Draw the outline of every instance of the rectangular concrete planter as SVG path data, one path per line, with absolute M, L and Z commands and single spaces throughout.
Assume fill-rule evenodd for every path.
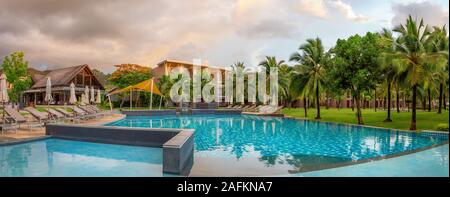
M 179 134 L 163 144 L 163 170 L 164 172 L 180 174 L 185 175 L 192 168 L 193 164 L 194 141 L 193 134 L 193 130 L 182 130 Z
M 96 142 L 100 143 L 121 144 L 125 145 L 144 146 L 163 148 L 163 172 L 185 175 L 187 175 L 192 167 L 193 163 L 194 145 L 194 137 L 192 129 L 166 129 L 144 128 L 119 127 L 107 126 L 88 126 L 80 125 L 58 124 L 46 124 L 46 135 L 50 135 L 54 137 L 72 140 Z

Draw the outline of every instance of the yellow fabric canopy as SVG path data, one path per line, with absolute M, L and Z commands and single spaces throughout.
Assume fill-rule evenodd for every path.
M 149 92 L 162 96 L 162 95 L 155 82 L 154 83 L 154 78 L 151 78 L 149 79 L 134 85 L 118 90 L 111 92 L 110 95 L 116 94 L 124 92 L 127 92 L 131 90 L 133 91 L 135 90 Z M 153 83 L 153 88 L 151 87 L 152 85 Z

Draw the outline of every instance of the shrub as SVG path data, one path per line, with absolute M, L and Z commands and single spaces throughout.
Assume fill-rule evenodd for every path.
M 446 123 L 440 123 L 442 124 L 438 124 L 437 129 L 439 131 L 445 131 L 449 132 L 449 125 Z

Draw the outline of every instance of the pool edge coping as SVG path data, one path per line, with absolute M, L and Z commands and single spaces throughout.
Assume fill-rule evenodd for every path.
M 54 137 L 49 135 L 45 135 L 43 136 L 35 137 L 20 139 L 10 141 L 0 142 L 0 146 L 4 146 L 15 145 L 25 143 L 49 139 Z

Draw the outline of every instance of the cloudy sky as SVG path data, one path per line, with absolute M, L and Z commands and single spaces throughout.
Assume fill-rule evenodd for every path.
M 237 61 L 243 61 L 248 65 L 254 65 L 266 55 L 275 56 L 280 59 L 286 59 L 308 38 L 318 37 L 322 38 L 327 48 L 331 47 L 338 38 L 345 38 L 356 33 L 363 34 L 368 31 L 378 31 L 383 27 L 391 27 L 403 21 L 409 13 L 416 17 L 423 17 L 426 22 L 432 25 L 445 25 L 449 19 L 449 5 L 447 0 L 266 0 L 148 0 L 97 0 L 93 1 L 83 0 L 0 0 L 0 58 L 14 51 L 24 51 L 27 59 L 32 67 L 44 69 L 86 64 L 106 72 L 114 71 L 113 65 L 124 63 L 134 63 L 146 66 L 152 66 L 164 59 L 176 59 L 190 61 L 194 58 L 200 58 L 208 64 L 218 66 L 228 66 Z

